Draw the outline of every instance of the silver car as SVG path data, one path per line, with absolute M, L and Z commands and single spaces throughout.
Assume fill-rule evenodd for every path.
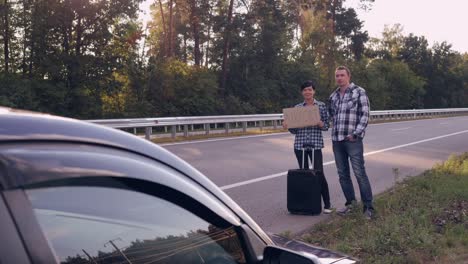
M 161 147 L 124 132 L 76 120 L 0 107 L 0 233 L 3 241 L 0 247 L 0 263 L 133 263 L 218 263 L 222 264 L 245 263 L 356 263 L 355 259 L 345 255 L 279 236 L 266 234 L 239 206 L 205 176 L 185 162 Z

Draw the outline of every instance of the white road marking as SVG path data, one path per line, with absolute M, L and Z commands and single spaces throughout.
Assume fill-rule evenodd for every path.
M 468 133 L 468 129 L 463 131 L 461 131 L 449 134 L 439 136 L 426 139 L 405 144 L 395 146 L 365 153 L 364 156 L 368 156 L 377 154 L 397 149 L 403 148 L 414 145 L 423 143 L 440 139 L 449 137 L 466 133 Z M 288 175 L 287 174 L 287 170 L 286 172 L 282 172 L 249 180 L 236 183 L 223 186 L 219 187 L 223 190 L 227 190 L 246 185 L 258 182 L 272 179 Z M 325 162 L 323 165 L 325 166 L 330 165 L 335 163 L 334 159 L 333 161 Z
M 393 129 L 390 131 L 396 131 L 407 130 L 413 127 L 404 127 L 406 128 Z

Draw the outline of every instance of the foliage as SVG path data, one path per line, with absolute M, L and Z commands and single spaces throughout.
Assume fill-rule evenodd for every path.
M 344 7 L 345 0 L 294 1 L 266 0 L 156 0 L 151 7 L 152 18 L 145 29 L 137 19 L 138 4 L 143 0 L 118 0 L 113 2 L 84 0 L 2 1 L 0 12 L 0 105 L 15 107 L 80 118 L 97 118 L 272 113 L 295 104 L 302 99 L 298 86 L 305 80 L 312 79 L 318 83 L 317 98 L 325 101 L 334 88 L 334 68 L 344 63 L 352 69 L 353 81 L 368 90 L 373 109 L 464 107 L 468 104 L 468 55 L 455 52 L 446 41 L 430 47 L 424 36 L 404 35 L 402 25 L 387 26 L 380 39 L 370 39 L 355 9 Z M 370 9 L 374 0 L 361 0 L 361 8 Z

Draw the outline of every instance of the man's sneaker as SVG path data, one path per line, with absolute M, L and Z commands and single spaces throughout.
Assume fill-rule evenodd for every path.
M 353 204 L 348 204 L 350 205 L 345 205 L 347 206 L 339 210 L 337 210 L 337 214 L 342 215 L 342 216 L 347 215 L 351 213 L 354 207 Z
M 374 209 L 370 208 L 365 208 L 364 211 L 364 218 L 368 220 L 372 220 L 375 216 L 375 212 Z
M 323 209 L 323 213 L 326 214 L 331 214 L 333 212 L 333 208 L 331 207 L 326 207 Z

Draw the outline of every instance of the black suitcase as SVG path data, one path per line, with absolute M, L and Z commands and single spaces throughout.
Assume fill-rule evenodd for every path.
M 316 215 L 320 214 L 322 210 L 321 193 L 321 189 L 323 177 L 323 171 L 314 170 L 314 151 L 312 148 L 312 169 L 293 169 L 288 171 L 287 178 L 287 209 L 292 214 L 303 214 Z M 306 146 L 303 146 L 303 156 L 302 161 L 304 162 L 304 157 Z

